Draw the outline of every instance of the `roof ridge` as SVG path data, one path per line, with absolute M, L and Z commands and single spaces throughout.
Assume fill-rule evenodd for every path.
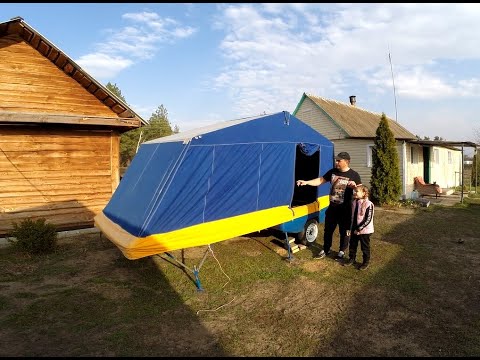
M 374 112 L 357 106 L 353 106 L 347 103 L 342 102 L 338 100 L 333 99 L 329 99 L 310 93 L 306 93 L 307 96 L 316 98 L 322 100 L 330 102 L 334 102 L 338 104 L 346 106 L 352 108 L 356 109 L 375 115 L 381 116 L 382 114 L 383 113 Z M 385 114 L 385 115 L 387 118 L 388 119 L 394 121 L 394 120 Z
M 131 117 L 139 120 L 141 125 L 148 122 L 137 114 L 129 104 L 104 85 L 91 75 L 76 62 L 69 55 L 21 17 L 17 16 L 7 21 L 0 22 L 0 37 L 12 34 L 19 36 L 25 42 L 59 69 L 89 92 L 120 117 Z M 41 51 L 38 45 L 41 41 L 48 49 L 45 51 Z M 102 97 L 96 94 L 99 89 L 108 96 Z M 49 53 L 53 49 L 57 53 L 54 57 L 50 57 Z M 61 64 L 58 60 L 59 58 L 65 61 Z M 121 110 L 115 111 L 114 107 L 119 107 Z M 106 100 L 112 100 L 112 104 L 107 103 Z M 34 40 L 38 42 L 37 45 L 33 45 Z M 19 25 L 11 28 L 11 24 Z M 123 113 L 127 113 L 128 116 Z
M 313 103 L 325 112 L 337 126 L 342 129 L 351 137 L 355 134 L 371 134 L 367 136 L 375 136 L 374 123 L 378 124 L 382 115 L 379 113 L 348 104 L 338 100 L 329 99 L 309 93 L 304 92 L 304 96 L 309 98 Z M 396 138 L 415 138 L 415 135 L 401 124 L 389 117 L 383 112 Z M 369 123 L 366 129 L 362 130 L 355 130 L 355 126 L 360 124 L 360 119 Z

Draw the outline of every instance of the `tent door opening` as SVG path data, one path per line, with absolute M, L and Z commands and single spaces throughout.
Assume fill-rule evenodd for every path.
M 297 144 L 296 152 L 295 175 L 295 181 L 300 179 L 305 180 L 313 179 L 319 177 L 320 153 L 318 149 L 314 154 L 308 156 L 303 153 Z M 292 207 L 304 205 L 317 201 L 317 192 L 318 190 L 316 186 L 295 186 L 291 205 Z
M 288 259 L 292 259 L 292 253 L 290 250 L 288 234 L 294 234 L 295 242 L 308 246 L 313 245 L 318 235 L 319 211 L 314 211 L 305 216 L 275 226 L 274 229 L 284 232 L 286 241 L 288 248 Z M 320 148 L 307 156 L 302 150 L 299 143 L 296 148 L 295 174 L 294 181 L 301 179 L 308 180 L 319 177 L 320 167 Z M 293 211 L 297 208 L 316 204 L 318 210 L 318 187 L 314 186 L 297 186 L 293 183 L 294 191 L 291 203 L 291 207 Z

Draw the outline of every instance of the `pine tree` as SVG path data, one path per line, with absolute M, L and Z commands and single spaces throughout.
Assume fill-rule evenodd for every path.
M 120 143 L 120 166 L 128 166 L 135 155 L 140 144 L 146 141 L 180 132 L 179 126 L 175 125 L 173 131 L 168 118 L 168 112 L 162 103 L 151 116 L 147 125 L 143 126 L 143 127 L 130 130 L 121 134 Z M 122 100 L 128 105 L 125 99 L 117 85 L 108 82 L 106 88 Z
M 385 204 L 390 204 L 399 200 L 401 193 L 401 183 L 399 167 L 399 160 L 396 148 L 396 142 L 393 134 L 389 127 L 387 119 L 384 113 L 382 113 L 381 119 L 378 127 L 376 131 L 376 136 L 372 153 L 372 164 L 370 185 L 371 199 L 373 202 L 380 205 Z
M 141 131 L 139 128 L 122 133 L 120 139 L 120 166 L 128 166 L 133 158 L 135 154 L 137 145 Z M 125 98 L 122 94 L 121 91 L 117 85 L 112 83 L 108 82 L 106 88 L 123 101 L 128 105 Z
M 112 92 L 115 95 L 119 98 L 124 102 L 126 103 L 126 101 L 119 88 L 116 84 L 117 83 L 113 84 L 109 82 L 106 84 L 106 88 Z
M 167 136 L 173 134 L 172 128 L 170 123 L 168 119 L 168 112 L 166 108 L 161 104 L 157 109 L 150 117 L 148 126 L 144 130 L 142 138 L 142 142 L 147 141 L 161 137 Z
M 121 166 L 128 166 L 135 155 L 138 144 L 141 140 L 140 136 L 143 128 L 137 128 L 128 131 L 121 134 L 120 143 L 120 162 Z

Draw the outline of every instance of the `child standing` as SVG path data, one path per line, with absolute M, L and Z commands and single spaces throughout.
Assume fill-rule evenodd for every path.
M 346 266 L 354 264 L 358 246 L 358 242 L 360 242 L 363 256 L 363 261 L 358 270 L 365 270 L 369 266 L 370 256 L 370 236 L 374 231 L 373 221 L 374 211 L 374 204 L 369 199 L 369 191 L 367 187 L 363 185 L 359 185 L 354 191 L 354 200 L 352 206 L 352 219 L 351 236 L 349 248 L 349 257 L 348 261 L 344 262 L 344 266 Z

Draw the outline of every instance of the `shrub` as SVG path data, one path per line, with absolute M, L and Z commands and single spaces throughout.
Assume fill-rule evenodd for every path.
M 394 204 L 399 200 L 401 193 L 401 182 L 399 166 L 399 159 L 396 147 L 396 141 L 392 131 L 390 129 L 386 116 L 383 112 L 376 132 L 376 136 L 372 153 L 372 163 L 370 185 L 370 199 L 376 204 L 382 205 L 387 204 Z
M 46 219 L 41 218 L 34 221 L 28 218 L 19 223 L 21 224 L 13 223 L 13 230 L 11 234 L 16 239 L 8 238 L 8 241 L 15 247 L 32 254 L 50 253 L 55 250 L 57 243 L 57 236 L 56 227 L 52 224 L 46 223 Z

